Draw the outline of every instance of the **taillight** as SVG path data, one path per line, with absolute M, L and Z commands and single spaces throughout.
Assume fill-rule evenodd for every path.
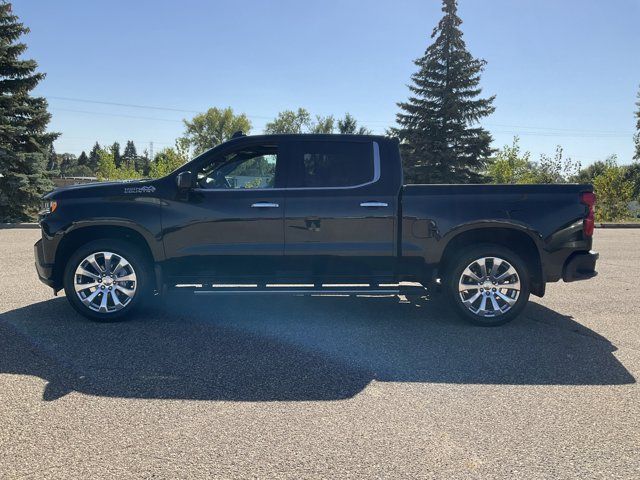
M 585 204 L 588 208 L 588 212 L 586 217 L 583 222 L 583 231 L 586 236 L 591 236 L 593 235 L 595 219 L 594 214 L 594 207 L 596 200 L 596 195 L 592 192 L 583 192 L 581 195 L 581 203 Z

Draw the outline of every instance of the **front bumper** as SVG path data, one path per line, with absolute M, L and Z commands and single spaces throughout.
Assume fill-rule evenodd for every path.
M 55 289 L 55 283 L 53 277 L 53 264 L 49 264 L 45 263 L 44 258 L 44 252 L 43 248 L 42 239 L 39 239 L 34 245 L 35 266 L 39 279 L 46 285 Z
M 596 252 L 592 250 L 588 252 L 576 252 L 569 257 L 565 263 L 562 277 L 565 282 L 569 282 L 588 279 L 596 276 L 595 266 L 600 254 Z

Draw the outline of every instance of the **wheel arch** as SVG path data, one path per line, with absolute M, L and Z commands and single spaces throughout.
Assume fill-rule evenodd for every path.
M 140 249 L 148 262 L 152 272 L 154 263 L 160 259 L 158 253 L 153 251 L 148 240 L 142 233 L 135 229 L 128 226 L 118 225 L 96 225 L 94 224 L 71 229 L 65 232 L 60 241 L 56 253 L 53 274 L 54 281 L 58 285 L 62 285 L 64 272 L 67 263 L 72 254 L 80 247 L 92 241 L 106 239 L 116 239 L 125 241 L 131 243 Z
M 540 248 L 537 242 L 528 230 L 511 226 L 493 226 L 471 226 L 453 234 L 443 249 L 440 265 L 438 269 L 438 276 L 443 275 L 448 269 L 451 263 L 464 248 L 482 243 L 489 243 L 499 245 L 509 249 L 523 258 L 529 267 L 531 279 L 531 293 L 540 297 L 544 296 L 545 290 L 545 285 Z

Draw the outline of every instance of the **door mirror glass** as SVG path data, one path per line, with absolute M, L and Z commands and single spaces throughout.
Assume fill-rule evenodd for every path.
M 193 174 L 189 171 L 184 171 L 177 175 L 176 182 L 178 189 L 182 191 L 187 190 L 192 188 L 194 183 L 193 180 Z

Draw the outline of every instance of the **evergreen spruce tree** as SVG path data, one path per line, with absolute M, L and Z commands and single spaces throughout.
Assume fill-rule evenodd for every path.
M 481 93 L 479 85 L 480 75 L 486 63 L 483 59 L 474 59 L 467 50 L 460 28 L 462 22 L 457 13 L 457 0 L 443 0 L 443 17 L 433 31 L 431 38 L 436 38 L 422 57 L 414 61 L 419 70 L 412 76 L 412 83 L 409 87 L 411 95 L 408 101 L 397 104 L 401 110 L 397 115 L 398 127 L 390 130 L 400 138 L 406 173 L 409 181 L 416 183 L 465 183 L 482 181 L 481 172 L 491 151 L 491 134 L 476 124 L 480 119 L 492 113 L 495 109 L 492 104 L 494 97 L 478 98 Z
M 11 4 L 0 0 L 0 222 L 24 221 L 34 218 L 40 206 L 41 196 L 53 187 L 46 171 L 47 163 L 50 158 L 50 147 L 59 134 L 46 132 L 50 117 L 45 99 L 41 97 L 32 97 L 30 93 L 44 77 L 44 73 L 36 73 L 37 63 L 33 60 L 20 59 L 27 47 L 18 41 L 21 36 L 29 31 L 12 12 Z
M 76 156 L 68 153 L 55 155 L 57 156 L 57 163 L 59 166 L 59 173 L 64 176 L 73 176 L 77 175 L 77 171 L 78 163 Z
M 89 167 L 90 171 L 94 173 L 98 171 L 98 167 L 100 155 L 101 147 L 97 141 L 96 142 L 89 153 L 87 166 Z
M 120 168 L 121 164 L 121 158 L 120 145 L 117 141 L 112 144 L 111 149 L 111 153 L 113 154 L 114 162 L 116 168 Z
M 139 173 L 144 176 L 146 176 L 149 174 L 151 163 L 149 156 L 149 152 L 145 149 L 142 155 L 136 157 L 134 163 L 135 171 Z
M 125 147 L 122 157 L 123 163 L 129 168 L 135 168 L 137 156 L 137 151 L 134 143 L 132 140 L 128 140 Z
M 47 165 L 46 170 L 49 172 L 55 172 L 57 169 L 57 156 L 53 143 L 51 143 L 49 147 L 49 150 L 47 156 Z
M 636 119 L 636 133 L 634 136 L 635 147 L 635 151 L 633 159 L 640 161 L 640 90 L 637 95 L 637 99 L 636 103 L 637 109 L 635 113 Z
M 79 157 L 78 156 L 77 164 L 80 166 L 87 166 L 89 162 L 89 159 L 85 151 L 82 151 Z
M 365 127 L 357 125 L 357 120 L 353 116 L 348 113 L 346 113 L 344 118 L 338 120 L 338 130 L 340 134 L 370 135 L 372 131 Z

